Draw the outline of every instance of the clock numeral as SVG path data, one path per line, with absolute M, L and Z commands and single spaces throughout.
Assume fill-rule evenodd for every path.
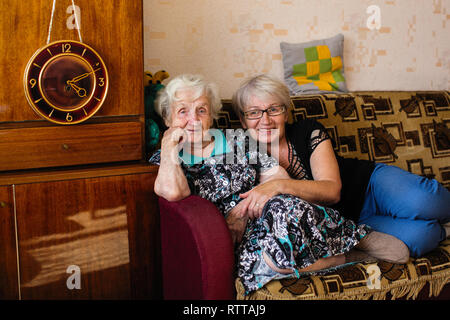
M 51 117 L 54 111 L 54 109 L 52 109 L 52 110 L 48 116 Z
M 72 114 L 71 116 L 70 113 L 67 113 L 66 117 L 66 121 L 68 122 L 72 122 L 73 120 Z
M 34 88 L 37 82 L 36 83 L 36 79 L 32 78 L 34 79 L 30 79 L 29 84 L 30 82 L 31 88 Z
M 105 85 L 104 78 L 99 78 L 99 86 L 102 87 Z
M 62 53 L 67 53 L 71 52 L 71 44 L 69 43 L 65 43 L 63 44 L 62 45 Z

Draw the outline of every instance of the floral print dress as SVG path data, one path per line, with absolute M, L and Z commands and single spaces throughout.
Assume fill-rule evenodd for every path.
M 311 265 L 319 259 L 345 253 L 357 245 L 362 238 L 370 232 L 370 227 L 363 225 L 356 225 L 353 221 L 344 219 L 337 210 L 312 204 L 292 195 L 281 194 L 271 198 L 264 206 L 260 219 L 249 220 L 241 243 L 236 247 L 237 269 L 237 276 L 240 277 L 247 294 L 260 288 L 273 279 L 301 276 L 298 270 Z M 258 151 L 251 139 L 246 138 L 243 130 L 236 130 L 232 135 L 227 129 L 227 137 L 220 129 L 215 131 L 215 147 L 209 158 L 200 158 L 184 153 L 180 153 L 181 165 L 187 179 L 191 192 L 213 202 L 226 218 L 232 208 L 242 200 L 238 195 L 246 192 L 256 186 L 261 172 L 278 165 L 275 159 Z M 277 268 L 293 270 L 291 274 L 282 274 L 270 269 L 263 257 L 263 252 Z M 159 149 L 148 161 L 159 165 L 160 161 Z

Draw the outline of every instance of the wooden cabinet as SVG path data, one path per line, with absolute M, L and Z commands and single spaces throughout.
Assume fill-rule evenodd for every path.
M 24 90 L 24 74 L 28 61 L 36 51 L 47 43 L 50 21 L 52 19 L 50 42 L 63 39 L 79 41 L 77 29 L 73 28 L 74 14 L 71 0 L 55 0 L 55 10 L 52 18 L 52 0 L 40 1 L 11 0 L 0 2 L 0 102 L 0 171 L 50 167 L 68 166 L 82 164 L 134 161 L 142 160 L 144 153 L 144 109 L 142 0 L 76 0 L 75 5 L 79 8 L 80 30 L 83 42 L 97 51 L 103 59 L 108 70 L 110 84 L 106 99 L 101 108 L 93 117 L 79 124 L 73 125 L 58 125 L 43 119 L 34 112 L 27 101 Z
M 13 187 L 11 186 L 0 186 L 0 299 L 15 299 L 19 297 L 16 244 L 15 221 Z
M 144 113 L 142 0 L 76 0 L 82 41 L 99 53 L 105 63 L 109 76 L 109 90 L 101 109 L 92 117 L 80 124 L 56 124 L 39 117 L 28 104 L 24 90 L 24 73 L 29 60 L 37 50 L 46 45 L 51 23 L 50 42 L 62 39 L 80 41 L 78 31 L 74 26 L 73 0 L 0 1 L 0 252 L 0 299 L 161 299 L 159 214 L 157 198 L 152 189 L 158 168 L 145 164 L 144 135 Z
M 136 122 L 87 124 L 82 126 L 70 127 L 48 127 L 18 128 L 6 130 L 0 130 L 0 155 L 0 167 L 6 170 L 26 169 L 35 168 L 37 164 L 42 168 L 85 164 L 88 158 L 89 163 L 104 163 L 138 159 L 142 158 L 141 131 L 141 125 Z
M 58 176 L 39 174 L 34 176 L 8 175 L 0 179 L 4 181 L 15 180 L 17 184 L 0 186 L 0 227 L 2 240 L 0 244 L 2 252 L 0 263 L 0 299 L 157 299 L 161 298 L 159 216 L 156 195 L 152 192 L 157 168 L 150 166 L 132 166 L 98 170 L 81 170 L 63 171 L 65 180 L 59 180 Z

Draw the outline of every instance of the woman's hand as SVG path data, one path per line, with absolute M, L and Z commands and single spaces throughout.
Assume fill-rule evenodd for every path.
M 279 193 L 279 183 L 282 183 L 282 180 L 271 180 L 262 184 L 258 185 L 249 191 L 241 194 L 239 196 L 245 199 L 239 203 L 243 205 L 240 212 L 244 212 L 252 219 L 261 217 L 263 208 L 268 200 Z
M 246 213 L 242 211 L 243 205 L 243 201 L 239 202 L 229 213 L 226 219 L 232 238 L 234 244 L 237 244 L 241 242 L 244 233 L 246 228 L 248 217 Z
M 190 195 L 190 191 L 188 183 L 184 173 L 180 165 L 180 162 L 178 154 L 182 146 L 183 141 L 185 141 L 186 133 L 182 128 L 176 127 L 172 127 L 167 129 L 162 138 L 161 143 L 161 157 L 159 170 L 155 181 L 154 190 L 156 194 L 170 201 L 178 201 Z
M 161 142 L 161 160 L 171 160 L 176 162 L 174 163 L 178 163 L 178 154 L 183 144 L 186 139 L 186 133 L 184 129 L 177 127 L 169 127 L 164 133 Z
M 278 165 L 260 174 L 260 184 L 247 192 L 240 194 L 240 198 L 244 198 L 242 211 L 245 211 L 248 215 L 248 217 L 252 219 L 261 217 L 263 209 L 267 201 L 274 196 L 281 193 L 287 181 L 292 180 L 284 168 Z

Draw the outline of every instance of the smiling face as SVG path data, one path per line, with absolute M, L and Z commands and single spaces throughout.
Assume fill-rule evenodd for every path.
M 168 127 L 178 127 L 184 129 L 187 134 L 187 142 L 192 144 L 197 143 L 201 143 L 204 139 L 213 122 L 211 114 L 209 99 L 204 95 L 197 96 L 194 90 L 188 89 L 181 89 L 176 92 L 176 100 L 171 108 L 170 120 L 165 122 Z
M 267 112 L 264 112 L 261 118 L 252 120 L 248 119 L 241 115 L 241 121 L 244 128 L 249 129 L 250 133 L 255 140 L 269 145 L 276 139 L 282 140 L 285 139 L 285 123 L 287 120 L 287 112 L 274 116 L 269 116 Z M 262 98 L 252 95 L 248 100 L 248 102 L 245 106 L 243 111 L 246 112 L 256 110 L 265 110 L 272 106 L 284 105 L 276 97 L 268 95 L 268 96 Z

